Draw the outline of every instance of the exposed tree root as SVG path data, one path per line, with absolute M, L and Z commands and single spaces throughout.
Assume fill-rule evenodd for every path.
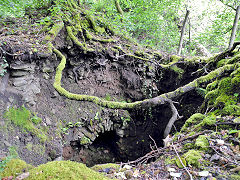
M 146 99 L 142 101 L 138 101 L 130 103 L 117 102 L 113 101 L 108 101 L 103 99 L 96 96 L 85 95 L 77 94 L 72 93 L 63 88 L 61 85 L 62 72 L 65 67 L 66 61 L 66 59 L 64 55 L 58 50 L 54 48 L 54 52 L 61 58 L 61 61 L 57 68 L 55 77 L 54 88 L 62 95 L 70 99 L 72 99 L 82 101 L 88 101 L 104 107 L 115 109 L 124 109 L 143 108 L 147 108 L 156 106 L 162 104 L 169 103 L 171 108 L 172 114 L 172 116 L 168 123 L 164 132 L 164 137 L 166 137 L 169 133 L 175 121 L 180 117 L 171 99 L 175 98 L 200 86 L 201 83 L 207 83 L 223 74 L 225 72 L 233 70 L 239 67 L 239 64 L 232 64 L 226 65 L 215 70 L 204 76 L 200 77 L 189 83 L 171 92 L 165 93 L 156 97 L 150 99 Z
M 180 118 L 176 108 L 173 103 L 172 99 L 180 96 L 187 92 L 191 91 L 201 86 L 202 83 L 206 84 L 228 71 L 232 71 L 240 67 L 239 63 L 234 62 L 235 60 L 227 61 L 230 62 L 212 71 L 206 75 L 201 77 L 197 78 L 191 82 L 170 92 L 162 94 L 156 97 L 130 103 L 117 102 L 113 101 L 108 101 L 99 97 L 81 94 L 75 94 L 68 91 L 61 86 L 62 72 L 65 67 L 66 62 L 66 58 L 60 51 L 53 47 L 54 54 L 55 52 L 60 59 L 61 57 L 61 61 L 57 68 L 55 77 L 54 88 L 62 95 L 70 99 L 82 101 L 87 101 L 92 102 L 100 106 L 115 109 L 123 109 L 146 108 L 153 107 L 159 105 L 168 103 L 170 107 L 172 112 L 172 116 L 169 121 L 164 132 L 164 137 L 166 137 L 170 132 L 173 125 L 176 120 Z M 54 25 L 53 29 L 49 32 L 50 36 L 45 37 L 50 41 L 52 41 L 63 27 L 66 24 L 73 24 L 66 26 L 67 32 L 72 41 L 85 53 L 95 51 L 91 48 L 88 48 L 85 39 L 98 41 L 106 43 L 115 42 L 115 40 L 111 39 L 100 39 L 91 35 L 85 26 L 90 25 L 93 30 L 98 34 L 107 33 L 107 29 L 104 25 L 98 26 L 93 17 L 85 12 L 82 12 L 80 7 L 72 0 L 68 0 L 67 3 L 70 9 L 75 9 L 75 15 L 73 15 L 75 24 L 66 17 L 64 18 L 70 21 L 66 23 L 61 22 L 55 25 Z M 231 49 L 224 52 L 208 59 L 199 57 L 191 59 L 185 59 L 181 57 L 174 55 L 170 57 L 171 62 L 167 64 L 161 64 L 154 59 L 154 55 L 151 55 L 145 52 L 141 53 L 133 53 L 133 50 L 125 50 L 123 47 L 115 46 L 121 54 L 116 53 L 115 58 L 117 59 L 121 57 L 129 57 L 135 59 L 144 61 L 155 64 L 161 68 L 168 68 L 179 63 L 191 62 L 194 63 L 201 61 L 207 64 L 203 68 L 204 72 L 206 72 L 206 66 L 211 64 L 215 64 L 219 61 L 230 55 L 232 52 L 240 42 L 236 42 Z M 80 31 L 84 42 L 82 43 L 75 35 Z M 88 25 L 84 25 L 83 22 L 88 22 Z M 80 11 L 76 13 L 76 9 Z M 81 23 L 81 18 L 84 19 Z M 231 64 L 232 61 L 236 64 Z M 84 15 L 80 17 L 82 13 Z M 144 55 L 141 57 L 142 53 Z

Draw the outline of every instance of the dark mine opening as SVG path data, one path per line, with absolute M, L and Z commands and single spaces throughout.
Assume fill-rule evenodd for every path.
M 114 157 L 114 161 L 120 161 L 121 159 L 119 157 L 119 148 L 117 144 L 117 143 L 119 140 L 119 138 L 115 131 L 106 131 L 106 132 L 99 134 L 100 135 L 96 138 L 91 146 L 95 148 L 95 149 L 99 149 L 101 151 L 105 154 L 108 154 Z M 100 163 L 105 163 L 107 162 L 103 162 L 105 161 L 100 159 Z

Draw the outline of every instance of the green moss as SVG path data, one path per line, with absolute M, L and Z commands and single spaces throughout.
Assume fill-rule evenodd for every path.
M 189 119 L 187 119 L 184 125 L 181 130 L 181 132 L 187 131 L 187 128 L 190 127 L 190 126 L 200 122 L 205 118 L 205 115 L 204 115 L 200 113 L 195 113 L 197 114 L 193 114 Z
M 90 15 L 88 16 L 87 17 L 89 24 L 91 24 L 93 29 L 94 29 L 95 33 L 98 33 L 103 34 L 105 32 L 105 28 L 103 27 L 98 26 L 95 21 L 93 17 L 93 16 Z
M 240 107 L 237 105 L 229 105 L 225 106 L 222 110 L 218 111 L 221 113 L 219 114 L 226 115 L 234 115 L 239 116 L 240 114 Z
M 56 49 L 54 49 L 54 51 L 61 59 L 61 61 L 57 68 L 55 77 L 54 88 L 62 95 L 70 99 L 73 99 L 81 101 L 89 101 L 101 106 L 110 108 L 115 109 L 131 109 L 141 104 L 142 102 L 143 101 L 138 101 L 131 103 L 127 103 L 111 101 L 107 101 L 101 98 L 94 96 L 87 95 L 75 94 L 69 92 L 62 87 L 61 88 L 61 84 L 62 72 L 65 67 L 66 63 L 66 59 L 64 55 L 59 51 Z
M 201 135 L 196 139 L 195 146 L 196 146 L 200 148 L 202 150 L 207 150 L 209 146 L 209 144 L 208 140 L 205 135 Z
M 91 140 L 85 136 L 81 138 L 80 143 L 81 145 L 85 145 L 90 144 Z
M 172 55 L 170 58 L 170 61 L 175 63 L 176 62 L 180 61 L 182 58 L 182 57 L 176 55 Z
M 176 164 L 179 168 L 184 168 L 184 166 L 186 167 L 187 165 L 185 158 L 181 157 L 181 161 L 182 161 L 182 163 L 180 161 L 178 157 L 176 157 L 175 161 Z M 183 163 L 183 165 L 182 164 Z M 183 166 L 183 165 L 185 165 Z
M 216 88 L 218 84 L 218 81 L 216 80 L 214 81 L 213 82 L 208 84 L 206 90 L 209 91 L 210 91 Z
M 74 43 L 78 46 L 84 51 L 88 50 L 86 48 L 78 39 L 73 33 L 72 27 L 71 26 L 67 26 L 66 28 L 69 36 Z
M 240 76 L 235 76 L 237 77 L 233 77 L 231 80 L 232 85 L 235 86 L 239 86 L 240 84 Z
M 28 131 L 32 133 L 37 136 L 40 140 L 41 142 L 45 142 L 47 139 L 47 135 L 40 129 L 36 128 L 34 124 L 39 124 L 42 120 L 38 117 L 35 115 L 33 116 L 31 112 L 23 106 L 24 107 L 16 108 L 12 107 L 8 109 L 9 110 L 5 112 L 4 117 L 5 118 L 12 122 L 15 125 L 21 128 L 22 131 L 26 132 Z
M 193 143 L 188 143 L 184 144 L 184 149 L 192 149 L 194 147 Z
M 103 170 L 107 168 L 111 168 L 116 170 L 120 169 L 120 165 L 118 164 L 108 163 L 106 164 L 101 164 L 95 165 L 92 167 L 90 168 L 94 170 L 94 171 L 98 171 Z
M 218 89 L 213 89 L 215 90 L 212 90 L 206 93 L 205 97 L 206 101 L 207 99 L 208 105 L 213 105 L 215 102 L 215 100 L 218 96 Z
M 239 61 L 240 61 L 240 54 L 237 54 L 235 55 L 231 58 L 227 60 L 227 64 L 233 64 Z
M 45 164 L 39 166 L 31 170 L 30 171 L 30 175 L 28 178 L 29 180 L 44 179 L 59 179 L 59 180 L 63 179 L 82 180 L 91 180 L 95 179 L 100 180 L 107 180 L 108 178 L 92 170 L 85 165 L 80 163 L 69 161 L 52 161 L 54 162 L 49 162 Z
M 187 162 L 188 165 L 197 167 L 199 168 L 201 163 L 200 162 L 202 158 L 202 157 L 199 151 L 193 150 L 189 150 L 188 152 L 183 155 L 183 156 Z
M 179 74 L 180 79 L 181 77 L 181 76 L 184 72 L 184 70 L 180 68 L 175 65 L 174 65 L 170 67 L 170 69 L 177 73 L 178 74 Z
M 5 169 L 4 167 L 4 171 L 0 174 L 2 178 L 3 177 L 13 176 L 14 178 L 25 171 L 27 172 L 32 168 L 34 167 L 32 166 L 27 164 L 26 162 L 19 159 L 13 159 L 11 160 L 7 163 Z
M 209 125 L 210 126 L 215 124 L 216 122 L 216 116 L 213 114 L 212 114 L 208 116 L 203 119 L 202 122 L 195 126 L 195 128 L 201 127 L 205 125 Z
M 217 67 L 221 67 L 225 65 L 227 61 L 225 60 L 227 59 L 223 59 L 219 61 L 218 60 Z
M 237 104 L 239 100 L 238 95 L 239 94 L 240 76 L 239 77 L 236 69 L 236 73 L 232 74 L 231 73 L 231 77 L 226 77 L 215 81 L 207 87 L 208 92 L 207 93 L 205 97 L 205 99 L 207 102 L 208 106 L 211 106 L 216 108 L 218 110 L 215 110 L 215 114 L 220 115 L 237 115 L 240 113 L 239 108 L 236 104 Z
M 170 165 L 175 164 L 175 159 L 170 157 L 166 157 L 165 159 L 165 163 L 166 165 Z
M 64 26 L 64 23 L 61 21 L 55 24 L 54 25 L 50 31 L 49 30 L 48 35 L 46 35 L 43 42 L 44 44 L 48 41 L 53 41 L 56 37 L 60 31 Z
M 230 178 L 232 180 L 240 180 L 240 175 L 231 175 Z

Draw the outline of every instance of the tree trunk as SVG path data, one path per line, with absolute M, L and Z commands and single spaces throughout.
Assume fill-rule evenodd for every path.
M 183 42 L 183 37 L 185 32 L 185 28 L 186 24 L 189 14 L 189 12 L 191 11 L 187 10 L 183 24 L 181 31 L 181 35 L 179 43 L 179 46 L 177 54 L 180 55 L 181 53 L 182 46 Z
M 235 38 L 238 24 L 240 12 L 240 6 L 238 6 L 236 10 L 235 20 L 234 21 L 231 35 L 229 44 L 228 49 L 232 49 L 231 48 L 233 45 Z
M 118 13 L 120 13 L 123 17 L 123 10 L 122 10 L 118 0 L 115 0 L 115 5 L 117 9 Z

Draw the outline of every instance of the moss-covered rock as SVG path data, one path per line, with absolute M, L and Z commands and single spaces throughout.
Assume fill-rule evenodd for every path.
M 209 144 L 208 140 L 205 135 L 201 135 L 196 139 L 195 146 L 198 147 L 202 150 L 207 150 L 209 146 Z
M 204 115 L 200 113 L 196 113 L 194 114 L 188 119 L 186 121 L 184 125 L 181 130 L 181 132 L 187 131 L 187 128 L 191 126 L 192 125 L 199 123 L 205 118 L 205 115 Z
M 34 167 L 28 164 L 24 161 L 19 159 L 13 159 L 9 161 L 6 165 L 6 167 L 4 167 L 4 171 L 0 174 L 1 177 L 6 177 L 13 176 L 14 178 L 19 175 L 23 173 L 23 171 L 28 171 Z
M 183 156 L 187 162 L 188 165 L 198 167 L 199 169 L 200 165 L 200 162 L 202 158 L 202 157 L 199 151 L 195 150 L 189 150 L 188 152 L 183 155 Z
M 82 180 L 91 180 L 95 179 L 102 180 L 108 179 L 108 178 L 101 174 L 87 167 L 84 164 L 70 161 L 52 161 L 54 162 L 49 162 L 45 164 L 39 166 L 31 170 L 30 171 L 30 175 L 27 179 L 31 180 L 42 179 L 63 179 Z

